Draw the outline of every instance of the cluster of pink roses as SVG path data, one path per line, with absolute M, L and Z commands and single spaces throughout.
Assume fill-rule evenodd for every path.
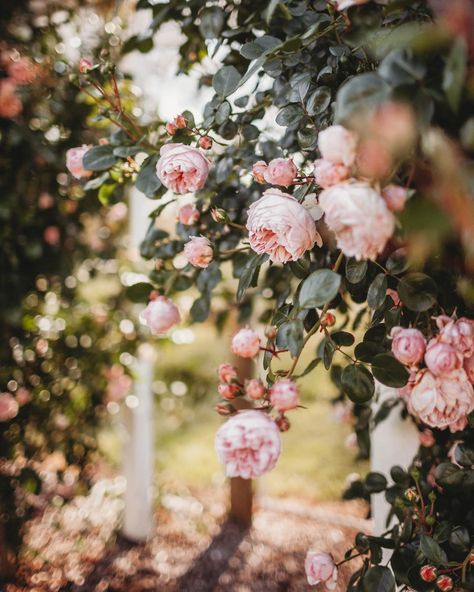
M 395 357 L 411 371 L 409 383 L 399 391 L 406 401 L 409 412 L 428 426 L 442 430 L 448 428 L 453 433 L 467 426 L 467 417 L 474 409 L 474 321 L 466 318 L 457 319 L 442 315 L 435 318 L 439 333 L 427 342 L 423 334 L 418 329 L 395 327 L 392 331 L 392 351 Z
M 0 80 L 0 117 L 11 119 L 17 117 L 22 111 L 23 107 L 22 102 L 17 92 L 17 87 L 30 84 L 38 77 L 40 70 L 40 66 L 34 63 L 27 57 L 19 56 L 17 51 L 11 51 L 5 50 L 0 53 L 0 66 L 6 71 L 7 77 Z

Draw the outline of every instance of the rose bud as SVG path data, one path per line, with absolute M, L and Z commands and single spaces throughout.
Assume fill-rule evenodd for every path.
M 83 160 L 84 156 L 88 150 L 93 146 L 89 145 L 82 145 L 81 147 L 77 147 L 69 149 L 66 153 L 66 167 L 73 176 L 77 179 L 88 177 L 92 175 L 92 171 L 86 170 L 83 165 Z
M 297 174 L 297 169 L 296 167 L 291 159 L 278 158 L 271 160 L 263 173 L 265 181 L 270 184 L 288 187 L 292 184 L 294 179 Z
M 248 358 L 254 357 L 259 353 L 260 347 L 260 339 L 257 333 L 253 330 L 249 328 L 243 328 L 232 337 L 231 349 L 234 354 L 241 357 Z
M 327 589 L 334 590 L 336 587 L 338 571 L 333 558 L 329 553 L 318 551 L 313 551 L 309 550 L 306 556 L 305 563 L 305 571 L 309 585 L 313 586 L 325 583 Z
M 233 381 L 237 380 L 238 376 L 236 368 L 232 364 L 228 363 L 224 363 L 219 366 L 218 371 L 219 380 L 224 383 L 229 384 Z
M 265 179 L 264 174 L 268 167 L 267 163 L 264 161 L 258 161 L 253 165 L 252 170 L 252 174 L 254 178 L 258 183 L 263 184 L 265 183 Z
M 147 306 L 140 316 L 140 320 L 149 327 L 151 332 L 156 335 L 165 333 L 180 321 L 180 314 L 175 304 L 168 298 L 164 296 L 157 296 L 149 302 Z
M 432 582 L 436 580 L 438 574 L 437 573 L 437 568 L 431 565 L 426 565 L 420 568 L 420 576 L 423 581 L 428 582 Z
M 173 135 L 175 134 L 177 129 L 176 125 L 172 122 L 168 122 L 165 127 L 167 132 L 169 135 Z
M 211 148 L 213 144 L 213 143 L 212 139 L 208 136 L 204 136 L 199 139 L 199 145 L 201 149 L 207 150 Z
M 250 399 L 255 400 L 261 399 L 265 395 L 266 389 L 263 383 L 260 379 L 252 379 L 245 382 L 245 390 L 246 394 Z
M 270 326 L 265 329 L 265 335 L 268 339 L 272 340 L 276 338 L 278 331 L 277 327 L 275 326 Z
M 240 395 L 240 389 L 239 385 L 222 383 L 218 385 L 218 392 L 221 397 L 227 400 L 231 400 Z
M 79 69 L 80 73 L 84 74 L 86 73 L 93 68 L 93 63 L 89 60 L 86 58 L 81 58 L 79 64 Z
M 321 159 L 317 159 L 314 163 L 313 175 L 317 184 L 324 189 L 337 184 L 349 178 L 350 176 L 350 169 L 341 163 L 335 163 Z
M 326 313 L 322 319 L 321 320 L 321 326 L 326 327 L 331 327 L 335 325 L 336 321 L 335 315 L 331 313 Z
M 213 259 L 213 250 L 210 241 L 206 238 L 193 236 L 184 246 L 184 254 L 189 263 L 196 267 L 203 268 L 207 268 L 210 263 Z
M 416 488 L 410 488 L 406 490 L 405 489 L 404 495 L 405 499 L 410 502 L 416 502 L 418 499 L 418 495 L 415 489 Z
M 212 208 L 211 211 L 211 216 L 213 220 L 217 223 L 227 223 L 229 220 L 227 213 L 223 209 L 217 208 Z
M 187 122 L 184 116 L 183 115 L 179 115 L 175 118 L 174 123 L 178 129 L 185 129 L 187 126 Z
M 289 430 L 291 425 L 289 420 L 288 419 L 285 415 L 279 415 L 275 420 L 275 422 L 281 432 L 285 432 Z
M 401 303 L 401 301 L 397 291 L 393 289 L 389 288 L 388 287 L 385 294 L 391 298 L 393 302 L 395 307 L 398 307 Z
M 196 207 L 192 204 L 186 204 L 179 209 L 178 216 L 178 220 L 181 224 L 189 226 L 189 225 L 193 225 L 199 220 L 200 214 Z
M 296 408 L 299 404 L 299 391 L 295 382 L 289 379 L 283 379 L 276 382 L 270 389 L 270 402 L 278 411 L 282 412 Z
M 392 352 L 397 360 L 408 366 L 416 366 L 423 358 L 426 348 L 426 340 L 422 333 L 416 329 L 408 329 L 400 327 L 395 327 L 391 330 L 392 346 Z
M 215 410 L 221 415 L 224 416 L 228 416 L 233 414 L 236 410 L 234 406 L 228 403 L 222 404 L 222 403 L 215 406 Z
M 436 585 L 438 589 L 444 592 L 448 592 L 452 590 L 453 590 L 454 584 L 452 578 L 446 575 L 441 575 L 436 581 Z

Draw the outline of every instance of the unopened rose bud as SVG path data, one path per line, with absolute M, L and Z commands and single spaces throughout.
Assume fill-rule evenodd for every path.
M 331 313 L 327 312 L 321 320 L 321 326 L 326 327 L 331 327 L 335 325 L 336 321 L 335 315 Z
M 438 589 L 444 592 L 448 592 L 452 590 L 453 590 L 454 584 L 452 578 L 446 575 L 441 575 L 436 581 L 436 585 Z
M 221 397 L 227 400 L 231 400 L 235 398 L 240 395 L 240 388 L 234 384 L 230 384 L 222 383 L 218 385 L 218 392 Z
M 434 525 L 436 521 L 436 519 L 434 516 L 428 515 L 425 519 L 426 524 L 430 526 Z
M 220 415 L 224 416 L 228 416 L 233 414 L 236 410 L 234 406 L 228 403 L 224 403 L 226 404 L 220 404 L 216 405 L 215 409 Z
M 232 364 L 228 363 L 224 363 L 219 366 L 218 371 L 219 380 L 224 383 L 229 384 L 236 380 L 237 380 L 238 376 L 236 368 Z
M 175 118 L 174 123 L 178 129 L 185 129 L 187 126 L 187 122 L 184 116 L 183 115 L 179 115 Z
M 167 132 L 169 135 L 173 135 L 176 133 L 177 127 L 173 122 L 168 122 L 165 127 Z
M 437 570 L 434 566 L 430 565 L 426 565 L 420 568 L 420 576 L 423 581 L 427 582 L 431 582 L 435 581 L 438 575 Z
M 202 149 L 207 150 L 211 148 L 213 143 L 212 139 L 208 136 L 204 136 L 199 139 L 199 145 Z
M 275 326 L 270 326 L 265 329 L 265 335 L 268 339 L 272 340 L 276 338 L 278 331 L 277 327 Z
M 79 63 L 79 69 L 80 73 L 84 74 L 91 70 L 93 67 L 93 63 L 89 60 L 85 58 L 81 58 L 81 59 Z
M 266 394 L 266 389 L 263 383 L 260 379 L 254 379 L 246 381 L 245 386 L 246 395 L 251 399 L 256 400 L 260 399 Z
M 405 489 L 404 495 L 405 499 L 410 502 L 414 502 L 418 500 L 418 495 L 415 489 L 414 488 L 410 488 L 406 490 Z
M 280 431 L 281 432 L 285 432 L 289 430 L 290 428 L 290 422 L 286 416 L 282 415 L 278 417 L 277 417 L 275 421 Z
M 217 208 L 212 208 L 211 212 L 211 216 L 213 220 L 217 223 L 227 223 L 229 220 L 227 213 L 223 209 Z
M 159 295 L 158 291 L 154 290 L 153 289 L 150 293 L 149 298 L 151 300 L 155 300 Z

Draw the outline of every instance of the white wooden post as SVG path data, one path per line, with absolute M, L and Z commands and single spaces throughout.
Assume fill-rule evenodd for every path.
M 419 447 L 418 431 L 410 419 L 403 420 L 400 416 L 399 407 L 390 412 L 389 416 L 378 424 L 373 430 L 371 436 L 371 470 L 384 474 L 390 482 L 390 467 L 398 465 L 406 469 L 411 463 Z M 374 523 L 374 534 L 379 534 L 387 529 L 386 522 L 390 507 L 385 498 L 384 493 L 372 495 L 372 507 Z M 377 388 L 379 396 L 377 408 L 386 400 L 397 396 L 397 390 L 378 383 Z
M 152 386 L 155 355 L 152 346 L 144 344 L 139 347 L 135 370 L 134 394 L 126 398 L 125 417 L 126 441 L 124 447 L 123 470 L 126 482 L 124 518 L 122 533 L 125 537 L 136 542 L 143 542 L 151 535 L 153 524 L 152 497 L 153 475 L 153 434 L 152 425 L 153 413 Z

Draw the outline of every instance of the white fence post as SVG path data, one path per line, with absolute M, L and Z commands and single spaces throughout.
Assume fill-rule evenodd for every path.
M 134 395 L 127 397 L 125 411 L 126 441 L 124 447 L 123 470 L 126 482 L 124 520 L 122 532 L 123 536 L 136 542 L 143 542 L 151 535 L 153 526 L 152 492 L 153 480 L 153 432 L 152 428 L 153 412 L 152 387 L 155 355 L 152 347 L 146 343 L 139 347 L 135 370 Z

